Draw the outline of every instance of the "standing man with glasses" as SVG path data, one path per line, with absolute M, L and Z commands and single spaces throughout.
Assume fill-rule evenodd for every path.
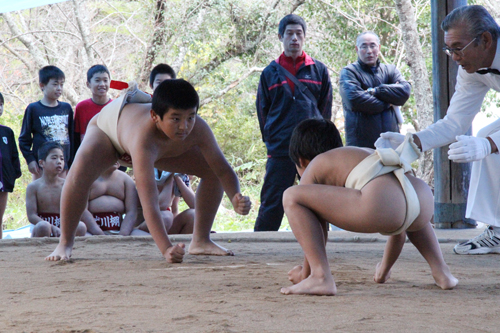
M 374 144 L 381 134 L 388 131 L 399 132 L 399 126 L 403 121 L 398 108 L 408 100 L 412 88 L 394 65 L 381 64 L 379 59 L 380 47 L 379 37 L 373 31 L 367 31 L 358 35 L 356 42 L 357 62 L 351 64 L 342 69 L 340 76 L 340 94 L 342 98 L 345 120 L 346 146 L 353 146 L 374 148 Z
M 414 141 L 422 151 L 440 147 L 452 143 L 448 153 L 449 159 L 457 163 L 473 162 L 465 217 L 486 223 L 490 225 L 482 234 L 468 241 L 455 246 L 454 252 L 458 254 L 477 254 L 500 253 L 500 156 L 497 149 L 500 144 L 500 119 L 479 130 L 476 137 L 463 135 L 471 127 L 473 119 L 480 110 L 485 96 L 490 89 L 500 92 L 500 27 L 484 7 L 474 5 L 459 7 L 448 14 L 440 26 L 444 30 L 445 53 L 459 64 L 456 88 L 445 117 L 423 130 L 413 135 Z M 388 132 L 382 134 L 380 139 L 375 143 L 377 147 L 396 147 L 405 139 L 401 134 Z

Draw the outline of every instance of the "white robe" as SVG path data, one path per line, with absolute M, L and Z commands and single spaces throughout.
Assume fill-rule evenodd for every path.
M 500 75 L 490 74 L 481 75 L 476 73 L 469 74 L 460 66 L 458 71 L 456 89 L 449 106 L 446 116 L 417 134 L 421 142 L 423 151 L 443 146 L 454 142 L 456 136 L 465 134 L 472 124 L 473 119 L 480 110 L 485 96 L 490 89 L 500 92 Z M 496 153 L 488 156 L 481 161 L 473 162 L 466 213 L 466 217 L 495 226 L 500 227 L 500 155 Z M 489 136 L 500 149 L 500 119 L 477 132 L 479 137 Z M 497 42 L 497 50 L 491 67 L 500 70 L 500 38 Z

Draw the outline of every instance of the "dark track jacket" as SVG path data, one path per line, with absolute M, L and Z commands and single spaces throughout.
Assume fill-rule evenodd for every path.
M 15 180 L 21 176 L 20 162 L 14 134 L 11 128 L 1 125 L 0 126 L 0 168 L 1 166 L 0 175 L 0 192 L 12 192 L 14 188 Z
M 409 99 L 411 87 L 394 65 L 381 64 L 378 60 L 376 69 L 374 73 L 371 67 L 365 64 L 358 59 L 358 61 L 343 68 L 340 74 L 340 94 L 342 98 L 345 120 L 346 146 L 353 146 L 374 148 L 374 144 L 381 134 L 388 131 L 399 132 L 397 120 L 395 112 L 391 105 L 401 106 Z M 375 92 L 373 96 L 365 90 L 375 87 Z
M 296 125 L 305 119 L 322 117 L 326 119 L 331 119 L 332 99 L 332 88 L 330 78 L 326 66 L 306 54 L 304 63 L 297 69 L 296 77 L 299 81 L 307 86 L 317 100 L 317 106 L 295 86 L 293 94 L 285 75 L 281 74 L 277 68 L 278 60 L 274 60 L 264 70 L 261 75 L 257 93 L 256 106 L 258 119 L 263 141 L 266 145 L 269 157 L 283 157 L 288 156 L 289 143 L 292 132 Z

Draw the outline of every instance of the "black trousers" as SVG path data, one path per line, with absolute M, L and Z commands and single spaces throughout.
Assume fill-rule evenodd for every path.
M 278 231 L 284 214 L 282 199 L 284 191 L 293 185 L 297 174 L 295 165 L 289 157 L 269 157 L 266 166 L 266 173 L 263 186 L 261 192 L 261 204 L 254 228 L 254 231 Z

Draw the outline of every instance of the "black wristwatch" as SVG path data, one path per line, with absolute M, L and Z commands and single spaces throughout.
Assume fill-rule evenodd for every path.
M 375 93 L 375 89 L 371 87 L 366 90 L 369 94 L 374 95 Z

